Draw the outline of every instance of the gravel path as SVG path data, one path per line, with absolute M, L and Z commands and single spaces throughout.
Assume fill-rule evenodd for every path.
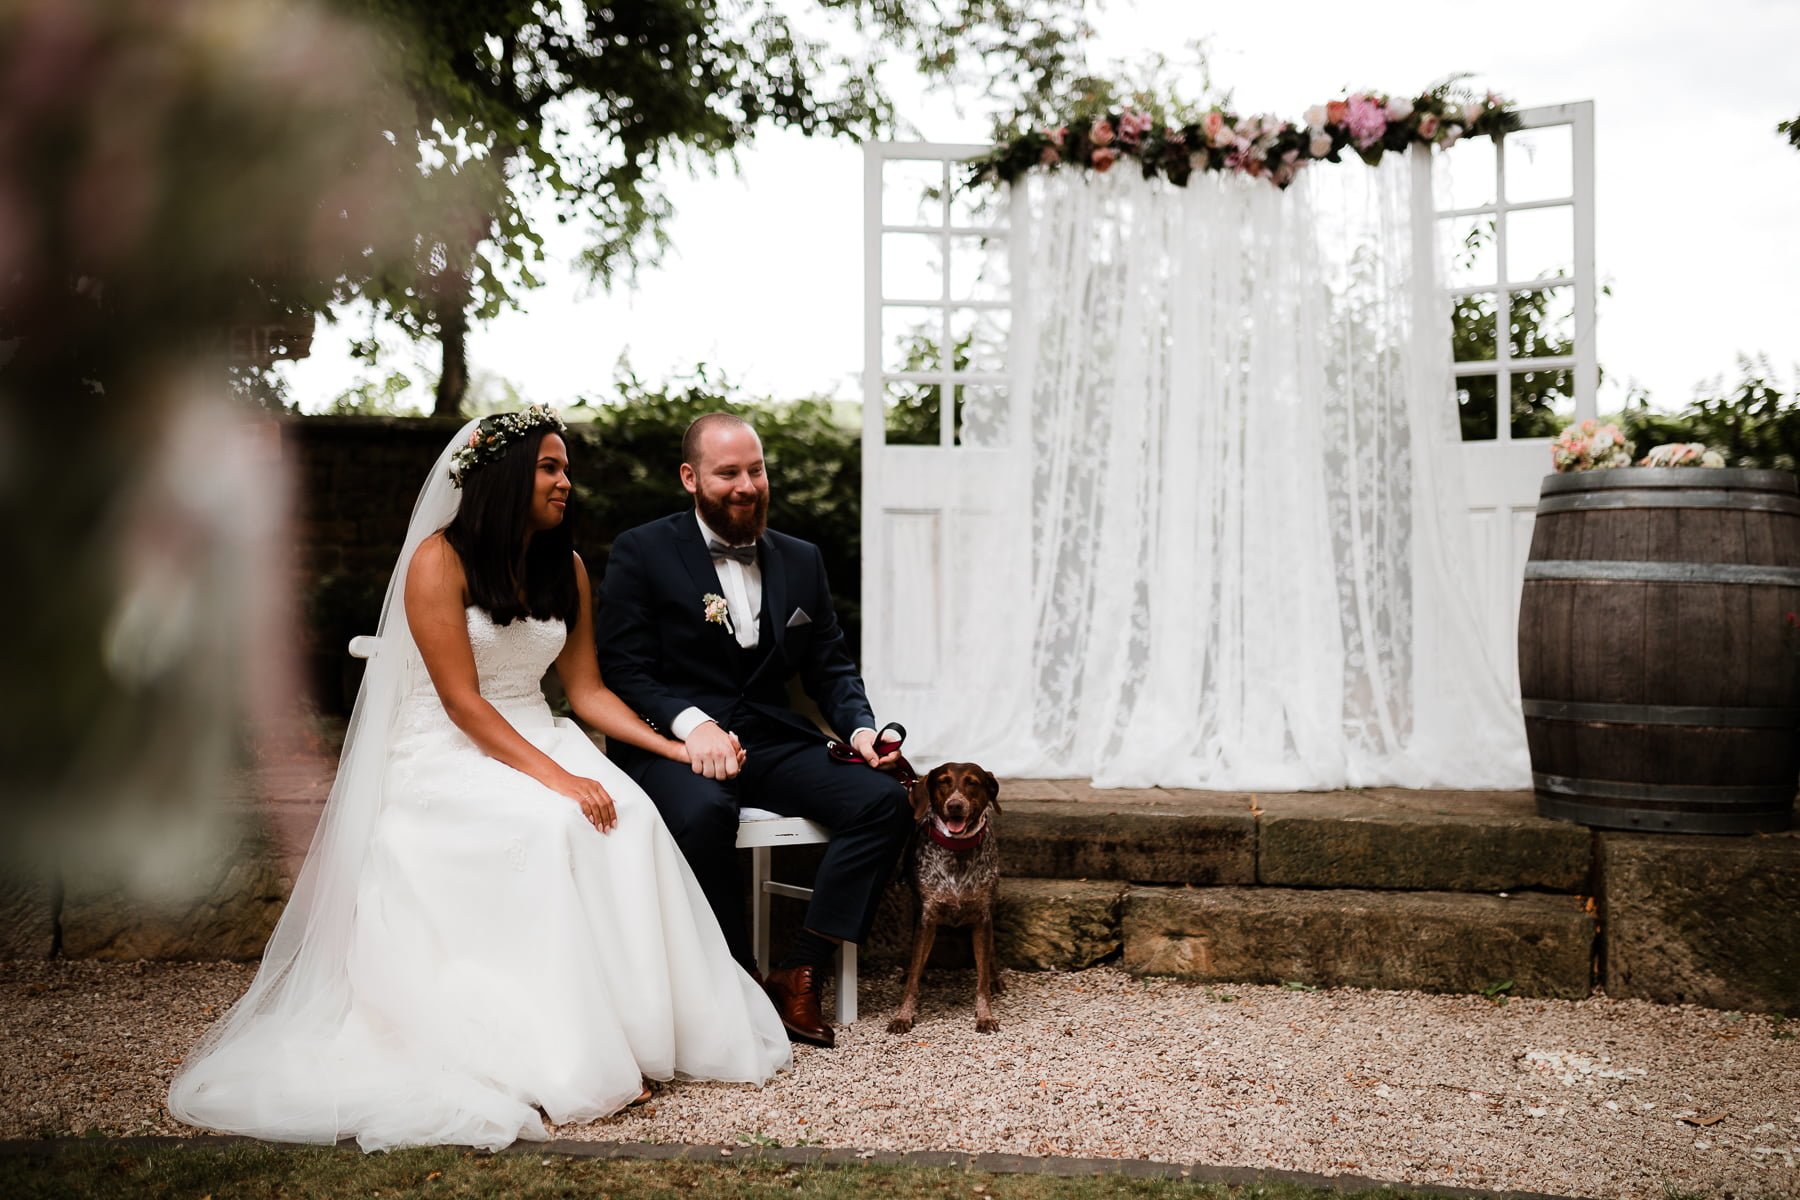
M 968 974 L 928 975 L 921 1020 L 909 1036 L 886 1034 L 899 983 L 891 973 L 865 979 L 862 1022 L 840 1032 L 837 1050 L 798 1049 L 795 1068 L 766 1089 L 702 1084 L 669 1085 L 649 1108 L 555 1134 L 578 1139 L 793 1144 L 1146 1158 L 1364 1175 L 1391 1180 L 1660 1200 L 1672 1189 L 1736 1197 L 1800 1196 L 1800 1040 L 1773 1018 L 1605 999 L 1490 1003 L 1478 997 L 1246 986 L 1210 988 L 1099 969 L 1075 974 L 1007 973 L 998 1035 L 974 1034 Z M 162 1093 L 184 1049 L 249 983 L 248 965 L 0 962 L 0 1135 L 187 1133 L 161 1110 Z

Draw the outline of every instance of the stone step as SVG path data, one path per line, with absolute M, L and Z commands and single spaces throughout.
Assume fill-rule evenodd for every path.
M 1577 897 L 1529 894 L 1501 896 L 1460 893 L 1219 887 L 1194 889 L 1137 888 L 1125 895 L 1122 918 L 1123 965 L 1131 972 L 1209 982 L 1285 983 L 1448 992 L 1477 992 L 1511 980 L 1507 994 L 1567 998 L 1589 995 L 1597 923 Z
M 1260 887 L 1130 887 L 1116 882 L 1009 878 L 1002 881 L 996 916 L 996 950 L 1002 965 L 1016 970 L 1079 969 L 1117 958 L 1134 973 L 1172 976 L 1206 982 L 1249 982 L 1473 992 L 1512 980 L 1508 994 L 1581 998 L 1590 992 L 1596 922 L 1581 899 L 1533 894 L 1506 897 L 1436 892 L 1319 891 Z M 909 961 L 911 937 L 903 891 L 894 888 L 863 956 L 871 966 L 895 966 Z M 966 967 L 972 962 L 967 929 L 940 930 L 930 962 L 936 968 Z
M 1374 789 L 1327 793 L 1264 794 L 1186 792 L 1174 790 L 1098 791 L 1078 781 L 1001 781 L 1004 812 L 996 830 L 1003 840 L 1006 872 L 1014 877 L 1107 879 L 1145 884 L 1238 885 L 1465 892 L 1536 891 L 1587 893 L 1593 856 L 1593 834 L 1583 826 L 1538 817 L 1530 792 L 1469 792 Z

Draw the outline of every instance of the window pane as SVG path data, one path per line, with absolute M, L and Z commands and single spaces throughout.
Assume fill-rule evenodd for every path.
M 1498 300 L 1494 293 L 1479 293 L 1452 299 L 1452 328 L 1453 362 L 1490 362 L 1496 359 L 1496 320 Z
M 954 162 L 950 164 L 951 185 L 950 214 L 952 224 L 961 227 L 988 227 L 1002 224 L 1004 220 L 1004 201 L 1005 189 L 992 183 L 970 184 L 970 171 L 966 163 Z
M 1506 195 L 1509 202 L 1523 202 L 1570 197 L 1573 190 L 1573 126 L 1559 125 L 1507 133 L 1504 138 Z
M 1008 243 L 1002 238 L 955 237 L 951 239 L 951 299 L 956 301 L 977 300 L 1005 300 L 1009 294 L 1009 268 Z
M 939 445 L 941 440 L 941 389 L 939 384 L 918 384 L 891 382 L 884 387 L 886 443 L 892 445 Z
M 1460 141 L 1447 151 L 1436 152 L 1435 193 L 1444 198 L 1443 209 L 1460 210 L 1490 205 L 1496 202 L 1496 158 L 1494 144 L 1491 138 L 1471 138 Z
M 901 372 L 934 371 L 940 368 L 940 336 L 942 328 L 941 309 L 889 308 L 884 310 L 884 326 L 882 366 L 885 373 Z
M 944 211 L 941 163 L 927 160 L 886 160 L 883 165 L 882 222 L 889 225 L 941 225 Z
M 1511 436 L 1516 439 L 1553 437 L 1574 420 L 1575 404 L 1571 372 L 1564 370 L 1514 373 L 1511 383 Z
M 1518 292 L 1512 295 L 1509 327 L 1510 353 L 1515 358 L 1551 357 L 1572 354 L 1574 337 L 1574 289 L 1572 285 Z
M 1507 257 L 1507 278 L 1511 283 L 1572 276 L 1574 257 L 1574 221 L 1572 205 L 1509 213 L 1506 219 Z
M 1495 237 L 1496 217 L 1491 215 L 1442 219 L 1438 222 L 1441 250 L 1447 271 L 1447 283 L 1451 288 L 1479 285 L 1492 285 L 1497 282 L 1496 269 Z
M 889 233 L 882 236 L 882 291 L 884 300 L 941 300 L 943 284 L 943 251 L 941 239 L 930 235 Z
M 1493 440 L 1497 438 L 1497 425 L 1496 376 L 1492 374 L 1459 377 L 1456 382 L 1455 401 L 1457 405 L 1462 441 Z
M 977 448 L 1001 447 L 1007 444 L 1009 427 L 1009 392 L 1004 385 L 963 385 L 956 388 L 957 410 L 957 441 L 959 445 Z
M 1006 309 L 953 310 L 951 329 L 955 355 L 954 368 L 960 371 L 1005 372 L 1010 314 Z

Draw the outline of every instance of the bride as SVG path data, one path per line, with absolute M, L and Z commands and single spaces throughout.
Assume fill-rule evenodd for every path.
M 539 685 L 554 664 L 575 714 L 608 737 L 684 760 L 685 746 L 657 735 L 601 682 L 596 664 L 590 583 L 563 519 L 570 488 L 563 422 L 546 407 L 471 421 L 444 450 L 420 495 L 383 607 L 377 650 L 364 676 L 328 804 L 295 888 L 248 992 L 187 1057 L 169 1092 L 169 1111 L 188 1124 L 281 1141 L 331 1142 L 353 1135 L 365 1150 L 441 1142 L 489 1148 L 548 1135 L 543 1123 L 596 1119 L 645 1097 L 645 1081 L 689 1078 L 762 1083 L 790 1062 L 787 1034 L 762 990 L 734 961 L 703 893 L 649 798 L 572 723 L 552 716 Z

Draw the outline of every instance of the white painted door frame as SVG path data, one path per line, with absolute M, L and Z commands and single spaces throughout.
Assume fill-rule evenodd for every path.
M 1414 154 L 1413 169 L 1423 186 L 1414 188 L 1415 249 L 1422 254 L 1440 254 L 1439 231 L 1448 222 L 1491 219 L 1494 227 L 1494 277 L 1458 285 L 1441 279 L 1436 303 L 1448 304 L 1458 296 L 1492 296 L 1495 301 L 1495 338 L 1492 357 L 1452 363 L 1457 381 L 1494 377 L 1494 438 L 1461 442 L 1458 448 L 1477 563 L 1481 626 L 1495 664 L 1507 678 L 1516 678 L 1516 637 L 1518 606 L 1541 480 L 1552 471 L 1548 438 L 1514 438 L 1511 426 L 1509 400 L 1522 375 L 1564 371 L 1573 386 L 1573 420 L 1597 416 L 1596 297 L 1594 189 L 1594 104 L 1587 101 L 1521 110 L 1521 131 L 1494 140 L 1495 175 L 1491 201 L 1463 207 L 1438 206 L 1432 192 L 1433 156 Z M 1573 289 L 1571 353 L 1515 357 L 1510 327 L 1510 303 L 1513 296 L 1551 286 Z M 1568 192 L 1515 199 L 1508 189 L 1509 140 L 1517 157 L 1531 131 L 1569 128 L 1570 174 Z M 1530 276 L 1513 268 L 1510 229 L 1515 215 L 1569 209 L 1572 234 L 1567 275 Z
M 1016 558 L 1019 569 L 1028 569 L 1028 529 L 1019 527 L 1018 499 L 1029 485 L 1029 384 L 1015 368 L 1029 358 L 1012 352 L 1012 332 L 1023 327 L 1024 205 L 1013 205 L 1006 190 L 982 184 L 994 220 L 982 219 L 955 198 L 968 194 L 965 161 L 992 149 L 983 144 L 871 143 L 864 146 L 865 171 L 862 569 L 863 673 L 877 713 L 922 713 L 953 678 L 968 649 L 957 643 L 958 614 L 995 601 L 1004 589 L 978 584 L 949 565 L 971 555 L 995 570 Z M 891 388 L 936 385 L 941 416 L 935 445 L 891 445 L 886 432 Z M 940 275 L 931 294 L 893 295 L 885 287 L 889 241 L 935 247 Z M 928 220 L 896 219 L 887 209 L 888 171 L 897 165 L 914 169 L 937 167 L 935 209 Z M 901 369 L 892 360 L 894 322 L 924 314 L 935 334 L 935 354 L 925 369 Z M 958 329 L 981 317 L 1004 324 L 1007 338 L 998 362 L 957 363 Z M 1005 417 L 975 445 L 959 435 L 960 398 L 975 387 L 1003 400 Z M 970 290 L 966 255 L 1005 238 L 1006 284 Z

